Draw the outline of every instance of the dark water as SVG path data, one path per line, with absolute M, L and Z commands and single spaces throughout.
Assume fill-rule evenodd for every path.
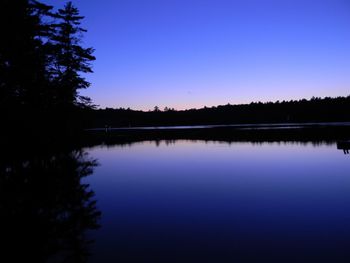
M 99 159 L 100 166 L 95 169 L 94 174 L 86 179 L 94 190 L 98 201 L 98 207 L 102 212 L 101 229 L 91 234 L 96 241 L 92 251 L 91 262 L 291 262 L 350 262 L 350 157 L 337 150 L 335 144 L 267 143 L 258 144 L 246 143 L 222 143 L 195 141 L 158 142 L 137 143 L 129 146 L 97 147 L 86 150 L 95 158 Z
M 163 262 L 213 262 L 350 262 L 350 155 L 338 150 L 335 143 L 274 143 L 179 141 L 160 141 L 108 146 L 103 145 L 71 151 L 36 153 L 29 156 L 6 157 L 0 160 L 1 175 L 0 180 L 1 238 L 4 245 L 0 248 L 3 262 L 20 262 L 17 257 L 24 255 L 29 262 L 138 262 L 142 263 Z M 4 252 L 11 254 L 11 260 L 5 260 Z
M 161 126 L 139 127 L 128 127 L 114 128 L 110 127 L 98 128 L 86 129 L 89 131 L 110 131 L 133 130 L 178 130 L 199 129 L 222 128 L 230 128 L 245 129 L 243 130 L 250 129 L 297 129 L 309 127 L 345 127 L 350 126 L 350 122 L 309 122 L 307 123 L 274 123 L 256 124 L 252 123 L 248 124 L 235 124 L 213 125 L 195 125 L 173 126 Z

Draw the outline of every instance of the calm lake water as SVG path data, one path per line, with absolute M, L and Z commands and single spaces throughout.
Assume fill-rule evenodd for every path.
M 95 195 L 97 209 L 102 212 L 99 222 L 101 229 L 88 231 L 88 238 L 95 240 L 90 250 L 89 262 L 211 262 L 215 263 L 226 262 L 350 262 L 350 155 L 338 150 L 334 143 L 262 143 L 236 142 L 232 143 L 195 141 L 161 141 L 159 142 L 141 142 L 128 145 L 100 146 L 83 149 L 99 164 L 90 176 L 84 178 L 83 182 L 89 184 Z
M 72 150 L 72 147 L 46 150 L 31 148 L 26 151 L 10 151 L 0 158 L 0 204 L 1 262 L 40 262 L 141 263 L 175 263 L 288 262 L 298 263 L 323 262 L 337 263 L 350 261 L 350 154 L 337 149 L 336 143 L 302 143 L 298 142 L 278 143 L 224 142 L 179 140 L 175 141 L 148 141 L 129 144 L 103 145 Z

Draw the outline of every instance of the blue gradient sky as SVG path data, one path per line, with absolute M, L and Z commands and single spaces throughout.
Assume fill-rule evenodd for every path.
M 95 73 L 87 77 L 92 83 L 92 87 L 82 93 L 89 96 L 101 107 L 127 107 L 146 110 L 151 109 L 157 104 L 161 109 L 166 106 L 180 109 L 227 104 L 307 98 L 314 96 L 337 96 L 350 94 L 350 0 L 98 0 L 74 0 L 75 4 L 86 18 L 83 25 L 89 30 L 84 39 L 84 45 L 95 47 L 97 60 L 94 64 Z M 42 1 L 60 7 L 65 1 L 53 0 L 46 0 Z

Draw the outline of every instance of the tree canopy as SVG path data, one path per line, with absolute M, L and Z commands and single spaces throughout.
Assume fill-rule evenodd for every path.
M 79 95 L 78 90 L 88 88 L 90 84 L 81 74 L 92 73 L 91 61 L 95 60 L 92 48 L 85 48 L 80 45 L 83 34 L 86 30 L 80 27 L 81 21 L 84 17 L 79 15 L 79 11 L 70 1 L 61 9 L 54 11 L 52 6 L 46 5 L 35 0 L 4 0 L 0 5 L 0 27 L 2 38 L 0 45 L 0 107 L 14 109 L 23 108 L 27 109 L 46 110 L 87 106 L 91 105 L 90 99 Z

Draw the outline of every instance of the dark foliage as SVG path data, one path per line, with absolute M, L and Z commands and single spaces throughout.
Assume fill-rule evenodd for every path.
M 109 108 L 97 110 L 90 110 L 86 115 L 86 126 L 91 127 L 106 127 L 104 126 L 121 127 L 154 126 L 185 125 L 227 124 L 285 123 L 302 122 L 323 122 L 350 121 L 350 96 L 346 97 L 328 98 L 317 98 L 277 102 L 243 104 L 241 105 L 226 105 L 209 108 L 195 109 L 180 111 L 171 110 L 161 111 L 158 109 L 151 112 L 135 111 L 128 109 L 113 109 Z
M 80 16 L 78 9 L 73 6 L 71 2 L 68 2 L 63 9 L 59 9 L 57 13 L 53 16 L 58 20 L 63 22 L 53 25 L 55 30 L 51 37 L 51 41 L 50 46 L 53 51 L 53 56 L 50 67 L 50 72 L 53 84 L 56 89 L 55 98 L 55 102 L 59 105 L 68 106 L 72 104 L 84 106 L 90 104 L 90 99 L 79 95 L 77 90 L 87 88 L 91 85 L 78 73 L 92 73 L 90 62 L 96 59 L 94 58 L 92 48 L 84 48 L 80 46 L 80 35 L 87 31 L 80 27 L 81 20 L 85 17 Z
M 36 1 L 19 0 L 19 1 L 4 0 L 1 4 L 0 13 L 0 25 L 2 38 L 0 42 L 0 105 L 2 109 L 7 108 L 14 110 L 20 107 L 30 107 L 41 108 L 45 107 L 48 85 L 46 71 L 46 63 L 45 44 L 43 38 L 48 36 L 50 31 L 48 26 L 42 22 L 42 17 L 48 15 L 52 7 L 41 4 Z
M 79 95 L 78 90 L 86 88 L 90 85 L 81 74 L 92 73 L 90 62 L 94 60 L 93 49 L 89 48 L 83 48 L 80 44 L 82 34 L 86 31 L 79 26 L 83 17 L 79 16 L 79 11 L 69 2 L 55 13 L 52 7 L 35 0 L 3 0 L 0 5 L 0 30 L 2 38 L 0 42 L 0 117 L 4 127 L 10 127 L 11 131 L 20 129 L 30 131 L 31 127 L 38 127 L 34 130 L 50 130 L 68 127 L 72 129 L 80 125 L 75 125 L 80 109 L 91 106 L 90 99 Z

